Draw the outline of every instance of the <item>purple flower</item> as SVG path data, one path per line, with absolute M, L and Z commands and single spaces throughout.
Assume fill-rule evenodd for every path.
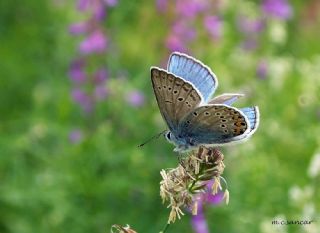
M 105 51 L 107 46 L 107 39 L 101 30 L 96 30 L 84 40 L 81 43 L 79 47 L 79 49 L 82 54 L 101 53 Z
M 161 12 L 163 12 L 167 10 L 168 4 L 168 0 L 156 0 L 157 9 Z
M 217 205 L 218 204 L 220 204 L 223 200 L 224 193 L 220 191 L 214 195 L 212 193 L 212 187 L 214 183 L 214 180 L 212 180 L 207 183 L 207 189 L 206 193 L 202 194 L 201 193 L 200 199 L 202 199 L 204 203 L 205 202 L 206 202 Z
M 237 22 L 238 29 L 242 32 L 246 34 L 256 34 L 260 32 L 265 28 L 265 24 L 263 20 L 261 19 L 250 19 L 249 17 L 243 16 L 239 16 Z
M 181 20 L 174 23 L 172 29 L 172 33 L 180 37 L 181 39 L 182 37 L 184 41 L 189 41 L 193 40 L 196 36 L 196 31 L 192 28 L 184 21 L 181 21 Z
M 204 25 L 207 30 L 213 39 L 218 39 L 221 37 L 223 28 L 223 21 L 217 16 L 206 16 L 204 19 Z
M 141 106 L 144 104 L 145 98 L 144 96 L 141 92 L 137 91 L 131 91 L 133 92 L 129 92 L 126 97 L 127 102 L 131 105 L 137 107 Z
M 186 52 L 186 44 L 191 41 L 196 37 L 196 33 L 194 29 L 192 28 L 184 21 L 179 20 L 173 24 L 171 33 L 167 38 L 166 45 L 171 51 L 175 51 Z
M 118 0 L 104 0 L 105 4 L 110 7 L 113 7 L 118 4 Z
M 101 101 L 101 100 L 105 99 L 108 93 L 107 89 L 105 85 L 99 85 L 97 86 L 96 86 L 94 91 L 94 95 L 96 99 Z
M 207 182 L 207 189 L 205 193 L 200 194 L 196 197 L 195 201 L 197 201 L 197 215 L 192 216 L 192 224 L 193 228 L 196 233 L 209 233 L 207 222 L 204 215 L 204 206 L 208 203 L 216 205 L 221 203 L 223 201 L 224 197 L 224 193 L 222 192 L 221 191 L 214 195 L 212 193 L 212 186 L 214 183 L 213 179 L 212 181 Z
M 81 130 L 79 129 L 75 129 L 71 131 L 69 135 L 69 139 L 71 143 L 76 144 L 80 142 L 83 138 L 83 134 Z
M 74 101 L 78 103 L 82 108 L 85 112 L 91 112 L 93 107 L 93 104 L 91 99 L 89 95 L 88 95 L 82 90 L 78 88 L 76 88 L 72 90 L 72 94 L 71 94 Z
M 87 95 L 84 91 L 78 88 L 74 88 L 76 89 L 73 89 L 71 94 L 74 101 L 78 103 L 82 103 L 87 101 L 88 96 Z
M 267 77 L 268 71 L 268 65 L 266 61 L 267 60 L 261 60 L 258 64 L 256 71 L 257 76 L 261 79 L 265 79 Z
M 166 46 L 172 51 L 186 52 L 186 50 L 184 42 L 176 35 L 169 35 L 168 39 L 167 37 Z
M 247 38 L 242 42 L 241 47 L 245 50 L 251 50 L 251 51 L 256 49 L 258 45 L 257 39 L 253 37 L 251 38 Z
M 205 199 L 207 203 L 213 204 L 215 205 L 219 204 L 223 201 L 224 197 L 224 193 L 222 192 L 218 192 L 218 193 L 214 195 L 210 192 L 207 192 L 206 199 Z
M 94 11 L 94 16 L 97 21 L 103 21 L 105 19 L 106 13 L 106 9 L 105 5 L 99 2 L 97 2 L 94 6 L 93 13 Z
M 198 14 L 206 9 L 208 5 L 208 2 L 205 0 L 177 0 L 176 3 L 176 8 L 177 14 L 181 16 L 183 18 L 193 18 Z
M 207 222 L 202 209 L 199 211 L 198 209 L 198 214 L 193 216 L 192 215 L 191 223 L 192 221 L 192 226 L 193 228 L 196 233 L 209 233 L 209 230 Z
M 261 6 L 264 13 L 270 16 L 285 20 L 291 18 L 293 13 L 292 11 L 292 7 L 290 5 L 287 0 L 263 0 L 262 5 L 263 6 Z
M 73 61 L 70 66 L 69 73 L 69 77 L 70 75 L 71 80 L 78 84 L 83 83 L 86 79 L 86 74 L 83 70 L 85 65 L 85 63 L 82 59 L 78 59 L 78 60 Z
M 90 3 L 91 0 L 78 0 L 77 3 L 77 7 L 79 11 L 84 11 L 88 10 Z
M 69 28 L 69 32 L 73 35 L 77 35 L 81 34 L 86 33 L 88 29 L 88 25 L 87 22 L 78 22 L 80 23 L 75 23 L 70 25 Z
M 102 69 L 97 70 L 94 75 L 94 80 L 96 84 L 106 83 L 104 82 L 106 81 L 108 77 L 108 73 L 106 69 L 102 68 Z

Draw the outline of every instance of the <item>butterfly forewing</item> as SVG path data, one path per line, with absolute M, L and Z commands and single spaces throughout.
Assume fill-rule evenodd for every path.
M 209 99 L 212 95 L 217 87 L 218 83 L 217 79 L 215 75 L 211 70 L 211 69 L 199 61 L 194 58 L 182 53 L 175 52 L 170 55 L 168 66 L 168 71 L 179 77 L 181 77 L 185 80 L 191 82 L 203 96 L 205 102 L 209 101 Z
M 153 67 L 151 70 L 151 76 L 153 87 L 156 97 L 160 111 L 170 130 L 174 133 L 176 132 L 181 119 L 182 119 L 190 112 L 194 109 L 200 104 L 202 100 L 200 95 L 195 88 L 191 84 L 176 76 L 172 74 L 158 68 Z
M 197 108 L 186 116 L 180 125 L 178 134 L 191 139 L 195 145 L 204 144 L 222 144 L 237 140 L 237 137 L 244 134 L 248 132 L 249 128 L 248 122 L 246 118 L 240 111 L 232 107 L 224 105 L 205 105 Z

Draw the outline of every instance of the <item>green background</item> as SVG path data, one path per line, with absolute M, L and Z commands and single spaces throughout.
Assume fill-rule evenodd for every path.
M 108 10 L 107 17 L 103 24 L 111 44 L 101 60 L 111 73 L 107 85 L 111 91 L 108 97 L 97 105 L 94 116 L 87 117 L 70 97 L 72 84 L 68 76 L 69 63 L 77 56 L 77 46 L 82 38 L 69 35 L 68 28 L 70 24 L 86 17 L 75 10 L 74 3 L 65 1 L 14 1 L 0 2 L 0 232 L 28 233 L 49 232 L 55 233 L 108 232 L 112 224 L 129 224 L 140 233 L 159 232 L 167 220 L 169 210 L 161 202 L 159 194 L 160 170 L 177 166 L 177 158 L 172 146 L 162 138 L 137 149 L 137 145 L 166 128 L 160 115 L 150 82 L 150 65 L 162 66 L 170 52 L 164 44 L 170 29 L 170 18 L 157 11 L 154 1 L 138 1 L 120 0 L 118 5 Z M 213 41 L 205 34 L 189 44 L 190 52 L 214 70 L 219 80 L 219 87 L 216 94 L 240 92 L 247 95 L 234 105 L 240 107 L 258 105 L 261 113 L 260 127 L 250 140 L 245 143 L 223 148 L 226 168 L 224 175 L 230 191 L 230 203 L 206 207 L 206 216 L 211 232 L 241 233 L 246 232 L 317 232 L 320 228 L 319 176 L 313 177 L 307 176 L 312 156 L 320 152 L 320 43 L 319 16 L 310 17 L 314 1 L 292 1 L 295 16 L 287 21 L 269 20 L 264 31 L 259 37 L 259 48 L 250 52 L 238 47 L 243 37 L 236 27 L 236 14 L 239 9 L 246 9 L 249 5 L 254 15 L 259 15 L 259 3 L 244 1 L 236 1 L 220 12 L 224 20 L 224 33 L 220 41 Z M 270 223 L 273 219 L 316 220 L 308 229 L 298 225 L 275 226 Z M 168 232 L 192 232 L 190 222 L 191 216 L 188 214 L 171 226 Z M 133 90 L 138 90 L 145 95 L 145 103 L 137 108 L 126 101 L 126 94 Z M 259 59 L 265 59 L 268 63 L 268 76 L 260 80 L 255 73 Z M 75 128 L 83 129 L 84 137 L 79 143 L 71 144 L 68 134 Z M 275 28 L 280 28 L 284 34 L 280 42 L 272 33 Z M 198 28 L 202 27 L 201 22 L 195 22 Z

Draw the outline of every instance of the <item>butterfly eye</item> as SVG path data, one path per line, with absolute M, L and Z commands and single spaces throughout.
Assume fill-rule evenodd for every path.
M 165 135 L 168 140 L 171 140 L 171 132 L 169 130 L 169 133 L 168 131 L 166 135 Z

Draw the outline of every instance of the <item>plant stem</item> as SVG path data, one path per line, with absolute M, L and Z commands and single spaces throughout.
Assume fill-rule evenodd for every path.
M 199 180 L 200 175 L 202 174 L 204 168 L 200 163 L 200 166 L 199 173 L 196 175 L 195 180 L 194 179 L 190 186 L 188 190 L 190 191 L 188 192 L 192 192 L 192 189 L 194 186 Z
M 162 231 L 159 232 L 161 233 L 165 233 L 168 228 L 170 225 L 170 223 L 167 223 Z

